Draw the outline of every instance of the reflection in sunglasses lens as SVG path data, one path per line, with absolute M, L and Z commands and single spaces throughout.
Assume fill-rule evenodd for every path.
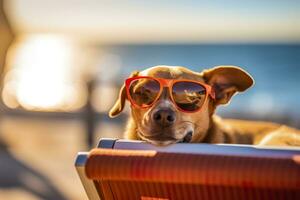
M 206 88 L 201 85 L 197 83 L 191 82 L 183 81 L 181 82 L 177 82 L 173 85 L 172 90 L 172 92 L 173 98 L 178 107 L 186 111 L 193 111 L 197 110 L 201 108 L 204 102 L 206 95 Z
M 160 86 L 159 82 L 153 79 L 147 78 L 140 78 L 131 82 L 129 89 L 130 95 L 135 104 L 142 107 L 147 106 L 153 103 L 157 96 L 160 90 Z

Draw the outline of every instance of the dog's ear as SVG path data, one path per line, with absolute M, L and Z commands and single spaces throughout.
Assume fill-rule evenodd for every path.
M 216 100 L 215 99 L 216 105 L 223 104 L 227 104 L 235 93 L 244 91 L 250 87 L 254 84 L 254 80 L 252 78 L 247 72 L 240 68 L 235 66 L 218 66 L 211 69 L 205 70 L 201 73 L 204 79 L 208 84 L 212 86 L 215 92 Z
M 113 118 L 120 114 L 123 110 L 125 106 L 126 97 L 127 95 L 126 96 L 126 91 L 125 84 L 123 84 L 119 92 L 119 94 L 118 98 L 115 103 L 114 106 L 110 109 L 109 113 L 109 117 Z M 133 71 L 129 77 L 131 77 L 129 78 L 137 76 L 139 73 L 138 71 L 134 71 L 134 73 Z

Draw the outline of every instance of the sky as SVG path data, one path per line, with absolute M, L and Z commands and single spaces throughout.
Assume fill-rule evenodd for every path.
M 6 0 L 6 6 L 7 12 L 15 30 L 22 33 L 34 33 L 47 32 L 64 34 L 90 42 L 103 43 L 224 43 L 296 43 L 300 43 L 300 1 L 292 0 L 254 0 L 248 1 L 244 0 L 240 1 L 231 0 L 193 1 L 147 1 L 129 0 L 117 1 L 91 0 L 62 0 L 58 1 L 48 0 Z

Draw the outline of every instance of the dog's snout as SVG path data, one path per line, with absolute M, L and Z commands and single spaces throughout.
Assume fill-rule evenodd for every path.
M 175 121 L 176 120 L 176 116 L 174 111 L 170 109 L 161 109 L 156 111 L 155 111 L 152 116 L 152 120 L 157 124 L 161 126 L 168 126 L 172 125 Z

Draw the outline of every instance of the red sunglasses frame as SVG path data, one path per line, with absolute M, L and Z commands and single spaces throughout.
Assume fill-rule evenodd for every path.
M 138 76 L 130 78 L 129 78 L 125 80 L 125 84 L 127 95 L 127 99 L 130 101 L 133 106 L 137 108 L 144 109 L 151 107 L 157 102 L 160 97 L 164 87 L 167 87 L 169 90 L 169 94 L 171 98 L 171 101 L 175 104 L 177 109 L 183 112 L 191 113 L 200 111 L 200 110 L 203 106 L 207 100 L 209 95 L 214 101 L 215 97 L 215 93 L 213 89 L 210 85 L 197 81 L 185 79 L 173 79 L 157 78 L 146 76 Z M 180 108 L 177 104 L 173 97 L 172 93 L 172 89 L 173 85 L 178 82 L 189 82 L 196 83 L 204 87 L 206 91 L 205 98 L 205 99 L 202 105 L 197 109 L 192 111 L 188 111 Z M 141 79 L 141 78 L 145 78 L 150 79 L 157 81 L 160 85 L 160 89 L 157 96 L 151 104 L 143 106 L 141 106 L 135 103 L 130 94 L 130 85 L 134 80 Z

